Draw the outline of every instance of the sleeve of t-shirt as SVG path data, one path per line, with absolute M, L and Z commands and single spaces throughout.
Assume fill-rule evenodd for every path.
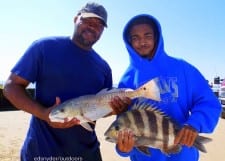
M 24 79 L 28 80 L 30 82 L 34 83 L 36 80 L 37 76 L 40 66 L 39 64 L 41 63 L 41 46 L 39 41 L 34 41 L 25 52 L 19 60 L 12 69 L 11 72 L 23 78 Z

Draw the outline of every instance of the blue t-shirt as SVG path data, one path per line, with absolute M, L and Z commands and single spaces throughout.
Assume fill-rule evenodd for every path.
M 46 107 L 52 106 L 55 102 L 56 96 L 60 97 L 61 101 L 62 102 L 68 99 L 74 98 L 82 95 L 95 94 L 104 88 L 112 88 L 112 76 L 110 67 L 94 50 L 88 51 L 81 49 L 72 42 L 69 37 L 52 37 L 50 38 L 46 38 L 35 41 L 27 50 L 12 70 L 13 73 L 31 82 L 35 83 L 36 86 L 35 99 Z M 80 126 L 75 126 L 71 128 L 63 129 L 51 128 L 46 122 L 41 120 L 36 117 L 32 116 L 29 129 L 21 153 L 23 160 L 34 160 L 34 157 L 81 157 L 95 151 L 100 146 L 95 133 L 86 130 Z
M 160 92 L 162 101 L 158 103 L 158 108 L 171 118 L 181 126 L 185 124 L 191 125 L 194 128 L 200 133 L 209 133 L 213 131 L 218 122 L 221 110 L 221 106 L 218 100 L 210 88 L 207 82 L 200 72 L 194 66 L 183 60 L 169 56 L 164 50 L 163 38 L 160 25 L 157 19 L 156 19 L 150 15 L 142 14 L 134 17 L 127 23 L 124 29 L 123 37 L 129 56 L 130 64 L 120 80 L 119 87 L 124 88 L 131 88 L 136 89 L 146 82 L 154 78 L 158 78 L 158 84 L 160 88 Z M 156 26 L 158 34 L 158 40 L 154 56 L 151 60 L 141 57 L 132 47 L 129 42 L 128 35 L 127 36 L 130 24 L 135 19 L 139 18 L 144 17 L 152 21 Z M 199 157 L 199 151 L 194 147 L 190 147 L 182 146 L 182 150 L 178 153 L 167 156 L 157 149 L 150 148 L 151 156 L 145 155 L 135 148 L 129 153 L 122 153 L 117 149 L 118 153 L 124 156 L 129 156 L 132 161 L 184 161 L 197 161 Z

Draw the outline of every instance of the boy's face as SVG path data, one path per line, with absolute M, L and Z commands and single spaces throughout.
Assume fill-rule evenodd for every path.
M 130 31 L 130 40 L 131 44 L 134 49 L 139 55 L 143 57 L 149 58 L 151 59 L 154 55 L 155 41 L 155 37 L 152 27 L 147 24 L 138 24 L 133 26 Z

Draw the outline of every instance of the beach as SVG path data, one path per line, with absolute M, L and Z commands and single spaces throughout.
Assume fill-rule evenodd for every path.
M 9 112 L 0 112 L 0 161 L 19 161 L 19 152 L 26 134 L 29 123 L 30 115 L 22 111 L 11 111 Z M 224 144 L 225 136 L 225 119 L 220 119 L 218 124 L 215 130 L 212 134 L 205 134 L 203 135 L 213 139 L 213 141 L 209 143 L 205 144 L 206 148 L 208 152 L 206 153 L 200 153 L 200 161 L 224 161 L 225 143 Z M 101 119 L 97 121 L 96 130 L 101 146 L 103 161 L 129 161 L 129 158 L 124 158 L 119 156 L 115 151 L 115 144 L 111 143 L 105 141 L 104 136 L 104 132 L 115 118 L 114 116 L 109 116 L 111 117 Z

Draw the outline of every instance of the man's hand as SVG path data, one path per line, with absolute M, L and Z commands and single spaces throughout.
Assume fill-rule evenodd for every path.
M 185 145 L 189 147 L 193 146 L 194 143 L 197 136 L 198 136 L 198 132 L 195 129 L 188 125 L 185 125 L 178 133 L 176 137 L 175 136 L 174 144 L 178 144 Z
M 51 107 L 45 110 L 45 118 L 47 119 L 45 119 L 51 127 L 56 128 L 69 128 L 75 125 L 79 125 L 80 123 L 80 121 L 76 119 L 75 118 L 69 121 L 65 119 L 63 123 L 59 122 L 51 122 L 50 118 L 49 120 L 49 115 L 52 109 L 54 108 L 61 103 L 61 101 L 59 97 L 56 97 L 56 101 L 54 105 Z
M 125 131 L 120 131 L 118 135 L 117 148 L 122 152 L 128 153 L 129 152 L 133 149 L 134 143 L 134 139 L 133 134 L 132 132 L 128 130 L 123 130 Z
M 115 115 L 117 115 L 123 112 L 127 111 L 128 107 L 131 103 L 132 102 L 131 99 L 127 97 L 121 98 L 117 96 L 115 96 L 109 103 L 113 110 L 112 114 Z

